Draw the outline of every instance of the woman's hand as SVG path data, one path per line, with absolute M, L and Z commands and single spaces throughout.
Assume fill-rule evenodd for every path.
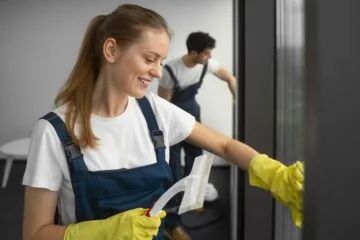
M 150 240 L 157 235 L 161 223 L 161 219 L 165 217 L 166 213 L 162 210 L 158 216 L 148 217 L 145 214 L 148 209 L 138 208 L 136 209 L 130 210 L 123 212 L 103 220 L 96 220 L 83 222 L 69 225 L 65 231 L 64 240 L 71 240 L 84 239 L 93 240 L 97 239 L 110 240 L 119 239 Z

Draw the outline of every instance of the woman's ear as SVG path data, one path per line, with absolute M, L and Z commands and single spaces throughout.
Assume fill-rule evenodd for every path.
M 116 58 L 118 55 L 119 48 L 118 47 L 115 39 L 113 38 L 107 38 L 104 43 L 103 46 L 103 54 L 106 61 L 110 63 L 115 63 Z

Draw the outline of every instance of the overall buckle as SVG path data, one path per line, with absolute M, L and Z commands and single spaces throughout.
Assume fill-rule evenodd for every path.
M 163 132 L 160 130 L 156 130 L 151 132 L 151 138 L 154 145 L 155 149 L 161 148 L 165 148 Z

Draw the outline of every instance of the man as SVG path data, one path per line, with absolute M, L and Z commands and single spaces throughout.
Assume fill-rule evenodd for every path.
M 210 58 L 216 42 L 208 33 L 200 32 L 194 32 L 189 34 L 186 43 L 188 53 L 181 57 L 174 59 L 167 63 L 164 67 L 163 75 L 159 82 L 158 95 L 176 105 L 191 114 L 200 122 L 200 107 L 195 98 L 198 91 L 202 84 L 204 78 L 207 73 L 211 73 L 227 83 L 231 92 L 235 97 L 236 87 L 236 79 L 226 68 L 222 66 L 215 60 Z M 181 178 L 181 161 L 180 154 L 183 147 L 185 154 L 185 161 L 184 176 L 187 176 L 190 172 L 196 157 L 203 154 L 201 149 L 184 142 L 182 142 L 170 148 L 170 165 L 175 182 Z M 178 220 L 174 220 L 176 217 L 169 215 L 170 228 L 172 228 L 172 238 L 184 240 L 191 238 L 178 226 Z M 211 185 L 206 188 L 213 191 L 211 192 L 207 191 L 207 197 L 210 199 L 217 195 L 216 189 Z

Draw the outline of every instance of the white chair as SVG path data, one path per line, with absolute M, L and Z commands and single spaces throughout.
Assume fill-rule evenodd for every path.
M 5 188 L 9 177 L 13 161 L 16 160 L 27 160 L 28 152 L 29 152 L 30 138 L 23 138 L 6 143 L 0 147 L 0 153 L 5 156 L 6 160 L 2 184 L 2 188 Z

